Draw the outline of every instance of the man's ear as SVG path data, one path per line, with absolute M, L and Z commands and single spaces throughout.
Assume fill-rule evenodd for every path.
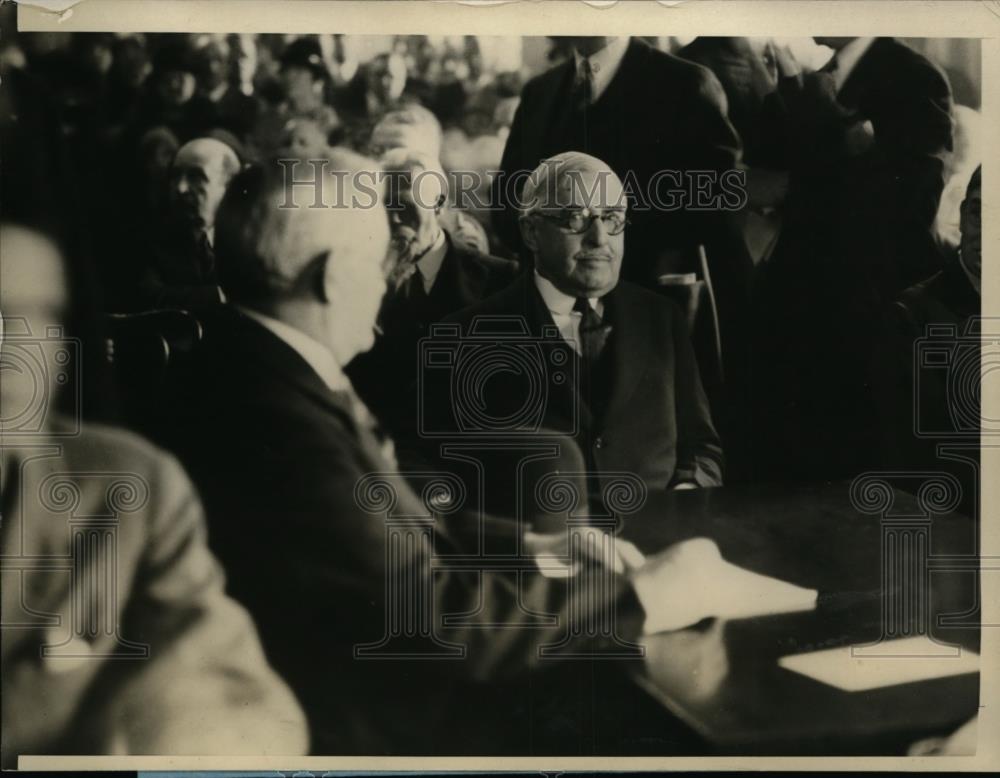
M 314 293 L 322 303 L 329 304 L 335 295 L 336 285 L 336 264 L 332 258 L 332 253 L 328 251 L 321 254 L 314 260 L 315 268 L 313 275 Z
M 526 246 L 534 253 L 537 249 L 538 242 L 536 230 L 536 222 L 527 214 L 519 216 L 518 224 L 522 238 Z

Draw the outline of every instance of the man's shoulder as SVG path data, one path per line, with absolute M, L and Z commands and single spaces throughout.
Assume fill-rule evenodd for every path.
M 171 455 L 139 434 L 120 427 L 91 422 L 77 423 L 61 417 L 55 424 L 56 430 L 62 433 L 58 439 L 64 457 L 75 464 L 87 462 L 85 470 L 112 473 L 125 471 L 145 478 L 174 469 L 176 465 Z
M 660 315 L 671 318 L 680 310 L 676 303 L 664 295 L 633 282 L 623 280 L 619 282 L 614 291 L 615 296 L 626 304 L 626 309 L 646 308 Z
M 453 244 L 456 257 L 462 269 L 475 271 L 486 275 L 491 282 L 499 282 L 501 286 L 506 286 L 509 282 L 513 281 L 518 274 L 520 267 L 518 261 L 481 252 L 474 248 L 457 243 Z
M 947 78 L 941 68 L 924 55 L 895 37 L 876 38 L 867 54 L 876 58 L 882 65 L 881 82 L 887 85 L 893 85 L 897 88 L 904 87 L 951 91 Z M 894 73 L 893 77 L 888 77 L 884 69 L 891 69 Z
M 685 85 L 697 92 L 714 79 L 712 72 L 706 67 L 696 62 L 663 51 L 643 42 L 632 42 L 635 48 L 634 61 L 645 71 L 644 82 L 663 88 L 663 83 L 658 83 L 660 79 L 667 78 L 672 82 L 670 86 Z
M 444 319 L 442 323 L 465 325 L 470 324 L 476 317 L 489 316 L 519 315 L 524 313 L 526 307 L 524 281 L 522 276 L 516 274 L 511 282 L 496 292 L 473 304 L 451 314 Z
M 526 81 L 522 89 L 521 98 L 522 103 L 529 102 L 537 95 L 543 94 L 549 89 L 554 87 L 565 75 L 567 70 L 570 66 L 568 60 L 557 63 Z

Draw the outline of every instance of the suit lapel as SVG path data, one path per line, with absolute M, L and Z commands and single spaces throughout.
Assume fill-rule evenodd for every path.
M 478 264 L 469 261 L 460 248 L 456 246 L 451 237 L 446 232 L 447 250 L 437 277 L 430 294 L 431 307 L 437 320 L 474 304 L 484 297 L 484 290 L 488 275 Z
M 604 420 L 608 421 L 617 414 L 627 410 L 632 396 L 648 369 L 653 358 L 648 344 L 660 342 L 668 333 L 652 333 L 652 320 L 649 306 L 634 297 L 628 287 L 620 285 L 605 298 L 606 315 L 613 327 L 611 339 L 613 374 L 611 394 Z

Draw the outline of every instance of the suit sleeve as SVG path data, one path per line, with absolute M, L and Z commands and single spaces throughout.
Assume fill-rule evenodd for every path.
M 693 133 L 689 140 L 691 154 L 686 167 L 691 170 L 706 170 L 722 172 L 736 168 L 742 154 L 741 140 L 728 117 L 727 99 L 723 88 L 717 77 L 705 67 L 691 63 L 694 76 L 690 113 L 688 125 Z
M 88 718 L 101 721 L 107 752 L 132 754 L 213 754 L 294 755 L 307 753 L 307 729 L 303 713 L 289 689 L 269 667 L 248 613 L 224 592 L 223 570 L 208 549 L 201 507 L 190 483 L 175 461 L 168 459 L 150 489 L 154 498 L 146 547 L 125 614 L 124 634 L 150 646 L 149 659 L 126 663 L 108 662 L 113 678 L 96 685 L 105 696 L 104 712 Z
M 672 485 L 682 482 L 693 482 L 703 487 L 722 485 L 723 457 L 721 443 L 712 422 L 709 404 L 703 388 L 697 363 L 687 330 L 678 307 L 671 304 L 670 311 L 676 374 L 674 378 L 678 434 L 677 447 L 677 463 Z
M 466 649 L 463 659 L 420 663 L 421 671 L 480 682 L 520 673 L 541 661 L 540 646 L 558 642 L 568 634 L 570 618 L 587 618 L 600 608 L 614 608 L 623 633 L 634 638 L 640 630 L 643 613 L 625 577 L 611 573 L 599 599 L 589 594 L 586 586 L 569 588 L 564 581 L 548 579 L 533 569 L 519 573 L 452 569 L 436 562 L 431 570 L 425 550 L 405 528 L 420 522 L 429 512 L 408 482 L 386 463 L 384 471 L 372 474 L 348 448 L 327 444 L 302 447 L 298 441 L 317 440 L 314 433 L 286 429 L 286 439 L 297 443 L 294 457 L 281 456 L 270 463 L 274 480 L 282 483 L 280 512 L 286 537 L 300 539 L 294 554 L 295 563 L 280 573 L 283 592 L 314 592 L 313 601 L 329 605 L 329 613 L 314 614 L 315 651 L 320 652 L 319 661 L 330 662 L 332 640 L 324 640 L 325 629 L 339 641 L 357 645 L 378 643 L 386 635 L 391 597 L 401 584 L 418 597 L 428 596 L 435 637 Z M 435 519 L 431 535 L 435 557 L 472 553 L 470 523 L 478 519 L 469 511 Z M 298 690 L 300 683 L 317 684 L 308 667 L 287 668 L 277 659 L 275 663 Z M 519 627 L 527 614 L 547 613 L 557 616 L 556 624 L 532 628 Z M 394 529 L 411 538 L 387 554 L 386 519 L 392 516 Z M 510 531 L 509 521 L 484 521 L 485 532 Z M 447 617 L 478 612 L 477 625 L 462 625 Z M 369 489 L 358 486 L 373 477 L 379 484 Z M 408 637 L 394 644 L 406 650 Z M 267 484 L 259 483 L 262 494 L 268 490 Z M 604 575 L 593 569 L 582 574 Z M 301 646 L 292 653 L 301 658 Z M 484 630 L 483 623 L 498 627 Z

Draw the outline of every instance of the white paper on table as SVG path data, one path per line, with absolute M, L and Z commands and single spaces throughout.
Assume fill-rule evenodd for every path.
M 644 632 L 648 634 L 679 629 L 695 624 L 705 618 L 738 619 L 815 609 L 817 590 L 805 588 L 741 568 L 724 560 L 714 542 L 706 538 L 695 538 L 675 545 L 661 554 L 648 558 L 647 565 L 632 579 L 646 614 Z
M 937 678 L 979 672 L 979 654 L 955 646 L 946 651 L 941 650 L 946 647 L 931 641 L 926 637 L 919 636 L 881 643 L 876 648 L 864 646 L 845 646 L 808 653 L 785 656 L 778 660 L 779 666 L 842 690 L 854 692 Z

